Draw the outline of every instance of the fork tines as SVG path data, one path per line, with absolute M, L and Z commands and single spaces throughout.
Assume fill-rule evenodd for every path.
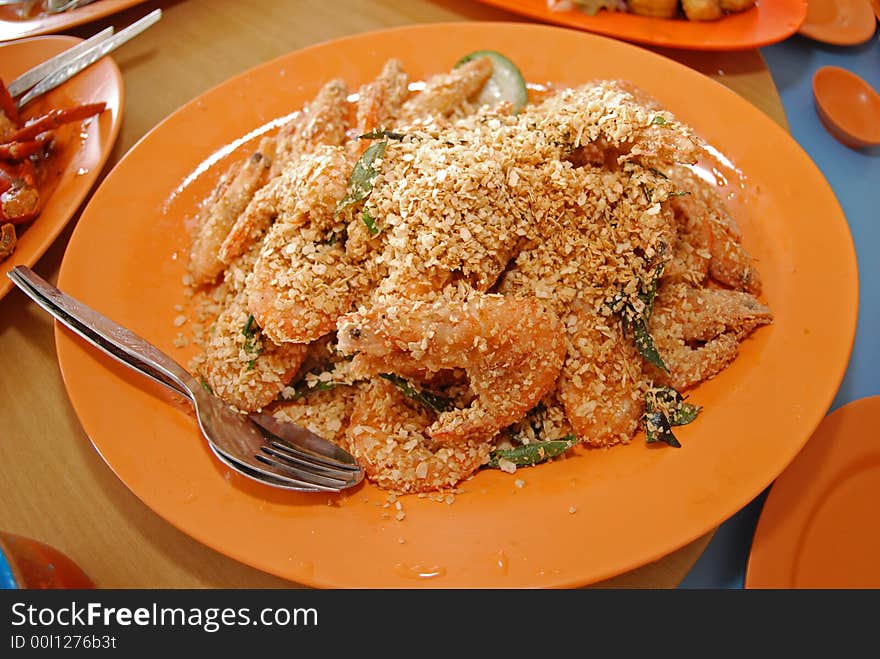
M 351 472 L 348 472 L 348 478 L 342 478 L 315 471 L 310 468 L 301 468 L 298 463 L 283 454 L 263 448 L 264 453 L 255 455 L 255 459 L 264 464 L 278 468 L 298 479 L 302 480 L 310 485 L 319 485 L 335 490 L 342 488 L 351 482 Z

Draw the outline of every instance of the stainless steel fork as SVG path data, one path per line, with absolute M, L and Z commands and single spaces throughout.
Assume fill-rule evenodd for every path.
M 47 0 L 45 7 L 48 13 L 59 13 L 81 7 L 90 4 L 97 0 Z
M 14 99 L 19 110 L 35 98 L 53 89 L 139 34 L 157 22 L 162 17 L 162 9 L 156 9 L 114 35 L 112 28 L 108 28 L 98 34 L 39 65 L 15 79 L 7 88 L 10 94 Z
M 7 275 L 22 291 L 60 322 L 116 360 L 187 398 L 194 406 L 200 429 L 218 459 L 245 476 L 272 486 L 306 492 L 337 492 L 354 486 L 362 481 L 364 474 L 352 456 L 339 447 L 301 427 L 278 422 L 269 415 L 245 416 L 237 413 L 208 391 L 173 359 L 139 336 L 117 324 L 53 286 L 24 266 L 17 266 Z

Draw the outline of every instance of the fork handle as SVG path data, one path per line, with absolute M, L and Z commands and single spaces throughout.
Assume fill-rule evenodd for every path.
M 45 281 L 26 266 L 16 266 L 7 275 L 24 293 L 57 320 L 114 359 L 194 402 L 193 388 L 200 386 L 190 374 L 172 358 L 141 337 L 121 326 Z
M 7 90 L 13 98 L 20 96 L 42 79 L 63 66 L 69 61 L 111 36 L 114 32 L 114 27 L 110 26 L 90 38 L 35 66 L 7 84 Z
M 120 46 L 139 34 L 159 20 L 162 14 L 162 9 L 156 9 L 118 33 L 97 43 L 64 63 L 61 68 L 56 69 L 41 80 L 17 100 L 17 105 L 19 109 L 35 98 L 53 89 Z

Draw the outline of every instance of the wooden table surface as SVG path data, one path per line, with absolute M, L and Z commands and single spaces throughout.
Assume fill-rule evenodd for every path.
M 161 519 L 124 487 L 92 447 L 69 403 L 56 360 L 52 321 L 15 289 L 0 302 L 0 529 L 51 544 L 73 558 L 101 588 L 289 588 L 297 585 L 250 568 L 198 543 Z M 100 21 L 68 31 L 84 38 L 111 24 L 119 30 L 159 6 L 164 10 L 163 20 L 113 54 L 124 76 L 125 113 L 121 132 L 104 174 L 149 130 L 182 104 L 231 76 L 284 53 L 344 35 L 415 23 L 482 20 L 519 21 L 518 16 L 465 0 L 337 0 L 328 3 L 322 0 L 166 0 L 145 2 Z M 665 54 L 713 77 L 754 103 L 782 126 L 788 128 L 778 93 L 758 51 L 717 54 L 664 50 Z M 677 586 L 710 541 L 711 533 L 660 560 L 600 584 L 604 586 L 666 588 Z M 75 219 L 35 266 L 37 272 L 54 283 Z

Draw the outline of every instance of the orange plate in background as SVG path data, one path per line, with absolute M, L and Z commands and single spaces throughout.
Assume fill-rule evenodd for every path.
M 16 265 L 33 265 L 52 243 L 67 223 L 75 214 L 100 174 L 119 133 L 123 108 L 123 84 L 119 69 L 111 58 L 105 57 L 58 87 L 25 106 L 22 113 L 24 118 L 38 116 L 53 108 L 64 108 L 86 103 L 105 102 L 107 109 L 100 115 L 58 130 L 59 138 L 48 164 L 56 172 L 41 190 L 43 208 L 37 218 L 26 225 L 17 225 L 18 243 L 12 255 L 0 263 L 0 299 L 13 287 L 5 274 Z M 68 36 L 46 36 L 0 45 L 0 78 L 8 82 L 30 68 L 79 43 L 81 39 Z
M 369 484 L 341 496 L 307 495 L 275 490 L 235 476 L 213 458 L 189 413 L 160 395 L 141 377 L 97 353 L 60 327 L 55 336 L 66 388 L 85 431 L 115 474 L 150 508 L 199 541 L 249 565 L 303 584 L 327 587 L 505 587 L 578 586 L 610 577 L 664 556 L 708 532 L 753 499 L 789 464 L 825 414 L 845 371 L 854 335 L 857 304 L 856 259 L 847 223 L 829 186 L 803 150 L 772 120 L 727 88 L 676 62 L 624 43 L 581 32 L 540 25 L 477 22 L 412 26 L 349 37 L 294 52 L 249 71 L 205 93 L 163 121 L 124 157 L 95 193 L 78 224 L 61 265 L 60 287 L 151 341 L 186 365 L 193 348 L 176 348 L 178 309 L 189 302 L 182 283 L 189 243 L 185 225 L 231 160 L 245 157 L 258 144 L 261 128 L 308 102 L 326 80 L 341 76 L 352 89 L 376 76 L 388 57 L 400 58 L 414 81 L 451 68 L 463 54 L 483 48 L 505 53 L 520 66 L 527 80 L 573 85 L 599 77 L 629 79 L 653 94 L 740 167 L 750 186 L 734 199 L 746 244 L 758 260 L 775 323 L 757 331 L 728 370 L 690 394 L 705 410 L 696 422 L 678 431 L 684 448 L 649 448 L 640 433 L 629 446 L 581 452 L 572 457 L 511 475 L 490 469 L 463 483 L 452 505 L 410 495 L 399 498 L 405 518 L 398 522 L 385 492 Z
M 17 7 L 13 5 L 0 7 L 0 41 L 8 41 L 24 37 L 40 35 L 63 31 L 85 23 L 91 22 L 141 3 L 145 0 L 97 0 L 96 2 L 74 9 L 55 14 L 38 14 L 31 18 L 19 18 L 17 14 Z
M 745 586 L 749 588 L 880 588 L 880 529 L 877 524 L 877 503 L 880 497 L 880 395 L 850 402 L 826 417 L 802 451 L 772 486 L 759 518 L 748 563 Z
M 743 12 L 728 15 L 717 21 L 690 21 L 683 19 L 665 19 L 648 17 L 626 12 L 601 11 L 592 16 L 578 9 L 567 11 L 550 11 L 545 0 L 478 0 L 483 3 L 538 20 L 597 33 L 643 44 L 697 50 L 735 50 L 757 48 L 784 40 L 796 32 L 807 15 L 807 0 L 758 0 L 756 6 Z M 581 61 L 592 55 L 577 53 Z
M 862 44 L 873 37 L 876 27 L 876 18 L 870 0 L 810 0 L 807 17 L 797 32 L 802 35 L 820 42 L 844 46 Z

